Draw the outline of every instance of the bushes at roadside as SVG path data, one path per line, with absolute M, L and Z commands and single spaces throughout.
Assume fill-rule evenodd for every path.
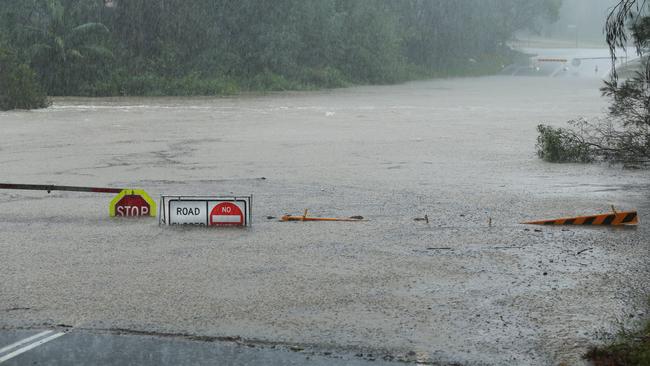
M 310 68 L 303 70 L 300 76 L 300 82 L 304 85 L 312 89 L 319 88 L 339 88 L 351 85 L 351 83 L 340 70 L 332 67 L 324 67 L 322 68 Z
M 313 90 L 325 88 L 337 88 L 366 83 L 350 76 L 335 67 L 326 66 L 318 68 L 300 68 L 292 71 L 290 75 L 282 75 L 268 70 L 249 76 L 228 77 L 218 72 L 211 74 L 204 74 L 197 72 L 190 72 L 184 76 L 163 76 L 151 71 L 135 75 L 122 68 L 112 70 L 108 76 L 91 84 L 81 84 L 73 95 L 96 97 L 123 96 L 211 96 L 232 95 L 247 91 L 256 92 L 298 90 Z M 393 74 L 396 79 L 390 82 L 396 82 L 443 77 L 488 75 L 497 72 L 503 64 L 511 61 L 511 56 L 484 55 L 476 60 L 463 60 L 448 68 L 443 72 L 438 68 L 430 68 L 412 65 L 407 65 Z M 25 91 L 41 89 L 26 88 Z
M 83 86 L 79 92 L 80 95 L 89 96 L 163 96 L 232 95 L 240 92 L 240 87 L 236 81 L 225 78 L 214 77 L 210 78 L 202 77 L 198 74 L 192 73 L 184 77 L 176 78 L 164 77 L 149 73 L 133 76 L 120 73 L 115 73 L 110 79 L 90 85 Z
M 636 166 L 650 163 L 650 125 L 644 124 L 631 124 L 616 118 L 605 118 L 592 121 L 581 119 L 569 121 L 567 128 L 559 128 L 543 125 L 538 125 L 537 152 L 539 157 L 547 162 L 560 163 L 574 162 L 579 163 L 587 163 L 597 161 L 605 161 L 615 163 L 632 164 L 629 166 Z
M 115 72 L 109 79 L 80 87 L 79 94 L 85 96 L 199 96 L 232 95 L 245 91 L 275 91 L 298 90 L 310 90 L 322 88 L 336 88 L 352 85 L 338 69 L 326 67 L 327 68 L 309 68 L 297 72 L 295 77 L 291 79 L 267 70 L 252 77 L 245 79 L 241 78 L 237 79 L 217 76 L 203 76 L 198 73 L 191 73 L 186 76 L 178 78 L 161 76 L 151 73 L 133 76 L 120 72 Z
M 591 362 L 596 366 L 643 366 L 650 365 L 650 322 L 649 320 L 641 331 L 629 333 L 625 332 L 620 334 L 615 342 L 609 345 L 593 348 L 583 357 Z
M 166 77 L 150 72 L 133 75 L 124 70 L 115 70 L 109 78 L 80 88 L 77 94 L 83 96 L 198 96 L 231 95 L 249 91 L 255 92 L 328 89 L 345 87 L 366 83 L 353 77 L 334 67 L 325 66 L 318 68 L 303 68 L 295 70 L 289 75 L 283 75 L 267 70 L 250 76 L 228 77 L 216 73 L 212 75 L 204 75 L 195 71 L 181 77 Z M 489 75 L 498 72 L 503 65 L 512 61 L 510 56 L 487 55 L 476 60 L 464 60 L 457 62 L 455 66 L 447 68 L 444 72 L 437 68 L 431 68 L 409 65 L 393 73 L 393 82 L 444 77 Z
M 0 44 L 0 110 L 27 109 L 46 108 L 49 104 L 47 97 L 43 89 L 39 83 L 35 72 L 28 66 L 17 61 L 12 51 Z
M 540 158 L 548 162 L 559 163 L 566 163 L 570 162 L 585 163 L 594 161 L 594 155 L 592 151 L 582 138 L 573 131 L 565 128 L 557 128 L 545 125 L 538 125 L 537 129 L 539 133 L 537 140 L 537 153 Z

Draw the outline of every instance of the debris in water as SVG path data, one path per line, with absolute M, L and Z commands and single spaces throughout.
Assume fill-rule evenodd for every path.
M 577 255 L 576 256 L 581 254 L 585 252 L 593 250 L 595 248 L 587 248 L 582 250 L 581 250 L 575 254 Z
M 31 308 L 29 307 L 12 307 L 4 310 L 8 312 L 13 311 L 18 311 L 31 310 Z
M 307 208 L 302 216 L 298 216 L 284 215 L 280 220 L 284 222 L 293 221 L 308 221 L 312 222 L 317 221 L 342 222 L 354 222 L 367 221 L 361 216 L 354 216 L 347 218 L 328 218 L 312 217 L 308 217 L 308 211 Z
M 429 219 L 428 215 L 425 214 L 425 216 L 421 218 L 415 218 L 414 221 L 420 221 L 418 222 L 424 221 L 428 224 L 429 223 Z

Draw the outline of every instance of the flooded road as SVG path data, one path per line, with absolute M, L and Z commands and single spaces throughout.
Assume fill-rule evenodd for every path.
M 603 115 L 608 103 L 599 96 L 599 79 L 502 77 L 413 82 L 404 85 L 224 98 L 173 98 L 55 99 L 53 107 L 41 111 L 0 113 L 0 181 L 22 183 L 140 187 L 152 194 L 254 194 L 253 229 L 241 230 L 166 229 L 151 220 L 114 220 L 107 218 L 110 197 L 76 193 L 0 192 L 0 278 L 0 326 L 9 328 L 64 324 L 83 329 L 125 329 L 247 339 L 344 352 L 368 352 L 397 360 L 473 364 L 576 364 L 589 345 L 646 315 L 649 233 L 644 221 L 650 206 L 648 172 L 601 165 L 546 164 L 535 157 L 536 124 L 560 125 L 571 118 Z M 607 212 L 612 204 L 619 209 L 639 209 L 642 225 L 632 229 L 529 227 L 518 224 L 526 220 Z M 372 221 L 359 223 L 281 223 L 266 217 L 302 213 L 307 207 L 314 216 L 364 216 Z M 426 214 L 430 223 L 413 221 Z

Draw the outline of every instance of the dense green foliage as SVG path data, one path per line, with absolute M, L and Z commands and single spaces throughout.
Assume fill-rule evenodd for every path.
M 574 162 L 586 163 L 594 160 L 592 148 L 586 144 L 584 140 L 580 135 L 575 133 L 572 129 L 562 128 L 557 128 L 550 126 L 542 125 L 538 125 L 538 130 L 539 134 L 537 142 L 537 152 L 539 157 L 545 161 L 557 163 Z
M 513 55 L 505 44 L 519 28 L 533 28 L 544 19 L 557 17 L 560 0 L 205 0 L 0 0 L 0 32 L 4 33 L 22 60 L 34 69 L 50 95 L 106 95 L 221 94 L 247 90 L 273 90 L 345 86 L 351 83 L 391 83 L 419 77 L 483 74 L 496 71 Z
M 620 85 L 608 83 L 602 90 L 605 95 L 611 96 L 612 102 L 609 113 L 607 117 L 589 121 L 582 119 L 569 121 L 567 127 L 555 127 L 544 125 L 538 125 L 537 153 L 539 157 L 546 161 L 557 163 L 572 162 L 587 163 L 595 161 L 603 161 L 629 163 L 650 163 L 650 103 L 650 96 L 647 92 L 650 79 L 640 73 L 636 77 L 625 81 Z
M 38 82 L 36 74 L 27 65 L 19 63 L 13 51 L 9 49 L 7 45 L 0 40 L 0 110 L 42 108 L 48 105 L 47 97 Z

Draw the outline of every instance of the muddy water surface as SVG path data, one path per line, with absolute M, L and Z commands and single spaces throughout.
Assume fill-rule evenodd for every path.
M 244 230 L 163 229 L 153 220 L 112 220 L 107 217 L 109 197 L 76 193 L 0 192 L 0 277 L 0 326 L 9 327 L 64 323 L 80 328 L 114 328 L 246 338 L 354 352 L 362 350 L 407 360 L 493 364 L 576 363 L 586 348 L 623 324 L 631 325 L 646 314 L 648 230 L 644 224 L 635 229 L 524 227 L 519 221 L 607 211 L 612 203 L 621 210 L 639 208 L 642 221 L 650 208 L 648 172 L 600 165 L 546 164 L 535 157 L 536 124 L 562 124 L 570 118 L 600 116 L 608 104 L 599 96 L 597 79 L 489 77 L 409 83 L 405 85 L 225 98 L 173 98 L 55 99 L 53 107 L 41 111 L 0 113 L 0 180 L 10 182 L 141 187 L 153 194 L 254 194 L 254 228 Z M 313 215 L 336 216 L 362 215 L 372 221 L 361 223 L 279 223 L 266 217 L 300 213 L 307 207 Z M 412 220 L 427 214 L 429 224 Z

